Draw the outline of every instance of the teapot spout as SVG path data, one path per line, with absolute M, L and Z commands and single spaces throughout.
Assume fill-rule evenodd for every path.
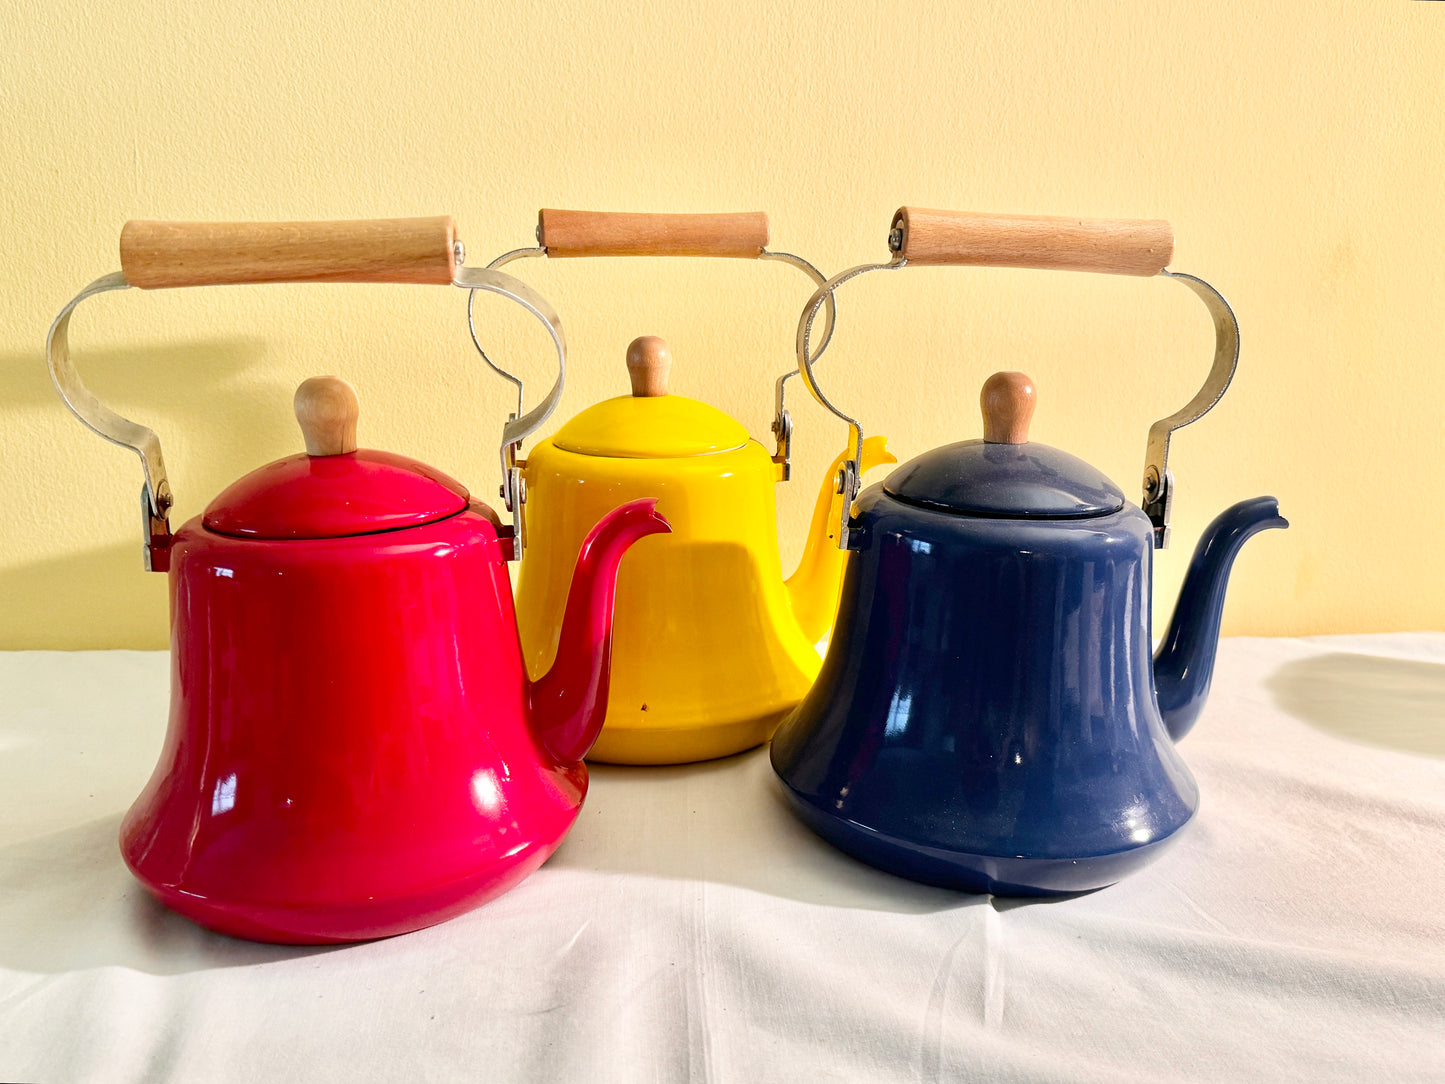
M 1278 503 L 1274 497 L 1260 497 L 1238 503 L 1222 512 L 1205 530 L 1195 550 L 1168 629 L 1153 662 L 1158 707 L 1169 735 L 1176 741 L 1189 732 L 1202 709 L 1211 684 L 1227 584 L 1234 559 L 1243 543 L 1261 530 L 1288 527 L 1288 522 L 1278 514 Z
M 582 542 L 565 607 L 556 656 L 548 673 L 530 685 L 530 701 L 535 729 L 543 746 L 562 764 L 579 763 L 595 742 L 606 714 L 610 673 L 610 658 L 617 572 L 623 555 L 634 543 L 650 534 L 671 532 L 670 523 L 655 509 L 656 499 L 639 499 L 620 506 L 602 518 Z
M 837 476 L 849 454 L 846 450 L 837 456 L 825 475 L 813 509 L 805 550 L 795 572 L 785 582 L 795 619 L 809 642 L 815 643 L 830 631 L 837 609 L 846 557 L 839 547 L 837 533 L 842 514 L 838 504 L 843 498 L 838 491 Z M 868 437 L 863 441 L 860 475 L 877 466 L 898 461 L 886 448 L 886 437 Z

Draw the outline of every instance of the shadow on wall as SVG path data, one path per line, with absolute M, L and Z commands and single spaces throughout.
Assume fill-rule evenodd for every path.
M 0 415 L 9 409 L 35 415 L 48 453 L 64 460 L 50 479 L 61 522 L 83 522 L 99 514 L 124 523 L 125 536 L 108 545 L 77 549 L 60 533 L 49 535 L 46 558 L 0 568 L 0 644 L 7 648 L 162 648 L 166 646 L 166 578 L 143 572 L 139 503 L 142 475 L 138 460 L 130 451 L 107 443 L 70 415 L 51 384 L 42 352 L 0 355 Z M 79 330 L 73 343 L 77 368 L 90 389 L 118 413 L 157 430 L 179 505 L 171 520 L 175 528 L 234 479 L 267 461 L 302 449 L 291 408 L 291 382 L 256 372 L 268 352 L 260 338 L 205 339 L 170 345 L 88 349 Z M 124 461 L 125 485 L 113 493 L 98 490 L 82 475 L 91 455 Z
M 140 343 L 130 347 L 91 347 L 86 341 L 86 329 L 73 324 L 70 336 L 71 355 L 83 381 L 109 405 L 126 415 L 127 408 L 180 421 L 201 415 L 200 404 L 236 406 L 231 400 L 236 375 L 255 366 L 266 353 L 266 340 L 247 336 L 201 339 L 163 344 Z M 41 339 L 34 350 L 0 355 L 0 406 L 32 407 L 53 405 L 64 415 L 65 408 L 50 380 Z M 165 325 L 159 325 L 153 334 L 165 334 Z
M 1445 664 L 1350 653 L 1333 653 L 1298 660 L 1282 666 L 1266 683 L 1280 708 L 1336 737 L 1414 753 L 1445 756 Z
M 202 503 L 243 471 L 301 447 L 291 405 L 296 381 L 255 373 L 268 353 L 265 339 L 239 337 L 197 340 L 177 344 L 91 350 L 82 342 L 73 342 L 73 357 L 82 379 L 112 410 L 155 429 L 168 456 L 167 465 L 174 477 L 179 467 L 192 504 Z M 50 382 L 44 360 L 38 353 L 0 356 L 0 407 L 53 407 L 54 427 L 67 426 L 61 448 L 79 448 L 71 439 L 105 442 L 70 415 Z M 114 446 L 114 455 L 135 457 L 128 450 Z M 139 491 L 139 463 L 135 489 Z
M 167 577 L 144 571 L 137 510 L 136 538 L 112 546 L 82 550 L 37 562 L 0 569 L 0 644 L 6 649 L 85 650 L 107 648 L 163 649 L 168 646 Z

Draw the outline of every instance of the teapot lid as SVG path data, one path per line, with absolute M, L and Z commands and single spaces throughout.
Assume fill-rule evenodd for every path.
M 733 450 L 746 444 L 750 438 L 745 426 L 716 408 L 691 398 L 667 394 L 670 354 L 664 339 L 645 335 L 633 341 L 628 348 L 627 363 L 633 394 L 598 402 L 575 416 L 554 435 L 551 442 L 560 449 L 586 455 L 622 458 L 682 458 Z
M 1028 377 L 1020 373 L 998 373 L 986 381 L 981 397 L 984 420 L 984 439 L 963 441 L 934 449 L 896 468 L 883 483 L 886 492 L 907 502 L 947 512 L 983 516 L 1025 518 L 1079 518 L 1112 514 L 1125 506 L 1124 493 L 1100 471 L 1073 455 L 1027 439 L 1027 431 L 1034 407 L 1034 388 Z
M 416 460 L 389 452 L 357 449 L 355 435 L 359 407 L 354 389 L 337 377 L 318 377 L 305 381 L 296 392 L 295 409 L 306 440 L 307 452 L 283 458 L 252 471 L 221 492 L 204 511 L 203 524 L 208 530 L 225 535 L 266 540 L 289 540 L 338 538 L 417 526 L 451 516 L 467 507 L 469 493 L 459 482 Z

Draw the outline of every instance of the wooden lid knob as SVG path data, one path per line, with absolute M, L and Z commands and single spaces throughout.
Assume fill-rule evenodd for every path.
M 1035 407 L 1035 389 L 1029 377 L 1019 372 L 1001 372 L 993 375 L 985 382 L 980 397 L 984 426 L 984 442 L 998 444 L 1023 444 L 1028 442 L 1028 429 Z
M 634 340 L 628 347 L 626 359 L 634 397 L 658 397 L 668 395 L 667 384 L 671 361 L 666 341 L 656 336 L 643 336 Z
M 359 412 L 359 401 L 355 390 L 347 381 L 335 376 L 321 376 L 308 379 L 299 386 L 294 396 L 294 410 L 303 434 L 307 452 L 314 456 L 329 456 L 354 452 L 357 448 L 356 431 Z

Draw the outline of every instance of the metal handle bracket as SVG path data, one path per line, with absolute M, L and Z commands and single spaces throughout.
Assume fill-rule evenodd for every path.
M 510 415 L 503 428 L 500 450 L 503 479 L 501 495 L 513 518 L 514 536 L 514 556 L 520 560 L 525 547 L 525 535 L 522 509 L 526 499 L 525 486 L 521 473 L 522 464 L 518 455 L 522 442 L 544 424 L 558 406 L 565 383 L 566 351 L 565 339 L 558 314 L 546 300 L 524 283 L 489 266 L 484 269 L 458 268 L 453 285 L 470 291 L 468 302 L 468 322 L 474 343 L 487 364 L 518 386 L 518 410 Z M 474 297 L 479 290 L 498 294 L 516 302 L 538 319 L 548 331 L 557 353 L 558 373 L 551 389 L 538 405 L 528 412 L 522 413 L 522 381 L 501 369 L 485 354 L 476 333 L 473 312 Z
M 852 507 L 861 486 L 861 465 L 864 434 L 860 422 L 835 406 L 820 388 L 813 367 L 818 355 L 811 350 L 811 331 L 819 309 L 826 303 L 831 304 L 834 292 L 842 285 L 852 279 L 875 270 L 893 270 L 906 266 L 907 261 L 900 255 L 888 262 L 860 265 L 844 271 L 821 284 L 804 307 L 797 330 L 796 347 L 798 369 L 809 392 L 826 409 L 848 425 L 852 455 L 845 460 L 838 479 L 838 492 L 843 495 L 838 528 L 839 549 L 848 549 L 851 529 Z M 779 380 L 779 398 L 783 382 Z
M 776 450 L 771 459 L 781 467 L 782 481 L 791 478 L 791 446 L 794 424 L 786 404 L 786 382 L 799 373 L 794 366 L 779 377 L 775 385 L 775 415 L 771 427 L 776 443 Z M 522 378 L 498 365 L 483 348 L 472 320 L 472 306 L 469 300 L 468 317 L 474 345 L 485 363 L 496 373 L 515 387 L 517 392 L 517 415 L 522 415 L 525 399 L 525 384 Z M 764 246 L 755 258 L 786 263 L 801 270 L 820 287 L 827 279 L 810 261 L 791 253 L 770 251 Z M 542 228 L 540 223 L 536 230 L 539 245 L 511 250 L 497 257 L 487 265 L 489 270 L 499 269 L 517 260 L 549 257 L 548 249 L 542 243 Z M 826 298 L 827 313 L 825 330 L 821 342 L 811 357 L 815 363 L 831 342 L 836 320 L 836 303 L 830 292 Z
M 47 364 L 53 384 L 71 412 L 90 429 L 108 441 L 129 449 L 140 459 L 144 477 L 141 500 L 145 568 L 149 571 L 168 571 L 171 536 L 169 514 L 173 502 L 158 436 L 153 430 L 120 416 L 104 404 L 86 387 L 72 361 L 69 346 L 69 327 L 72 314 L 81 302 L 98 294 L 132 288 L 122 272 L 114 272 L 91 283 L 65 306 L 52 323 L 46 341 Z
M 1225 298 L 1211 285 L 1198 277 L 1165 269 L 1159 274 L 1180 282 L 1192 290 L 1204 302 L 1213 320 L 1216 336 L 1215 354 L 1205 382 L 1187 404 L 1172 414 L 1153 423 L 1148 434 L 1141 506 L 1153 524 L 1155 548 L 1165 549 L 1170 541 L 1173 492 L 1173 477 L 1167 466 L 1171 432 L 1201 418 L 1220 400 L 1231 382 L 1237 367 L 1240 349 L 1240 336 L 1237 318 Z
M 91 283 L 63 308 L 50 327 L 46 345 L 47 361 L 53 384 L 72 413 L 96 434 L 137 454 L 143 468 L 142 513 L 145 564 L 148 571 L 168 571 L 172 534 L 168 517 L 173 501 L 157 433 L 146 427 L 122 417 L 101 402 L 85 385 L 72 361 L 69 346 L 69 327 L 72 314 L 81 301 L 101 293 L 132 288 L 123 272 L 114 272 Z M 513 517 L 514 556 L 520 558 L 523 546 L 522 508 L 525 498 L 516 453 L 522 441 L 545 422 L 560 401 L 565 379 L 565 340 L 558 315 L 549 303 L 522 281 L 494 270 L 457 267 L 452 285 L 473 292 L 481 290 L 499 294 L 521 305 L 545 325 L 558 354 L 558 375 L 550 391 L 531 412 L 512 414 L 502 431 L 501 454 L 503 473 L 502 497 Z M 458 243 L 454 254 L 459 261 L 463 252 Z M 469 300 L 468 315 L 470 324 L 472 307 Z
M 1141 506 L 1153 524 L 1155 548 L 1164 549 L 1169 543 L 1174 483 L 1167 465 L 1171 432 L 1202 417 L 1219 401 L 1232 380 L 1239 357 L 1239 325 L 1230 305 L 1216 289 L 1198 277 L 1165 269 L 1157 274 L 1180 281 L 1202 299 L 1213 318 L 1216 334 L 1215 355 L 1204 384 L 1185 406 L 1150 426 Z M 908 264 L 901 254 L 904 232 L 895 222 L 887 240 L 894 257 L 890 262 L 860 265 L 843 272 L 822 284 L 805 306 L 799 321 L 796 344 L 799 371 L 815 400 L 848 425 L 853 452 L 840 474 L 840 491 L 844 496 L 839 533 L 840 548 L 848 549 L 853 503 L 859 494 L 863 433 L 860 423 L 834 405 L 818 386 L 809 351 L 811 329 L 819 308 L 845 282 L 872 271 L 898 269 Z

